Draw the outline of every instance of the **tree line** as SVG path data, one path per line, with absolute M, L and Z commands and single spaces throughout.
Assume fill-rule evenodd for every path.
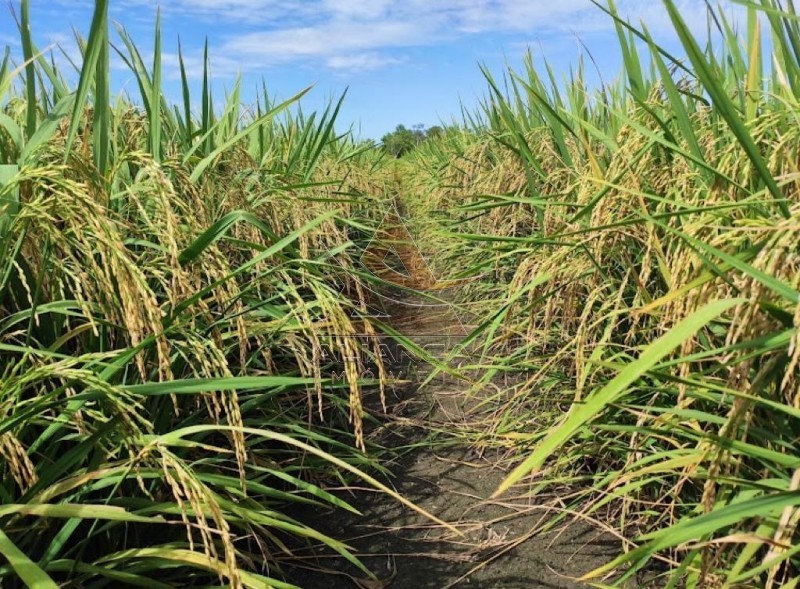
M 400 123 L 393 131 L 385 134 L 381 139 L 381 144 L 384 150 L 385 150 L 394 157 L 398 158 L 411 151 L 420 144 L 429 138 L 433 138 L 441 136 L 445 131 L 439 126 L 433 126 L 427 129 L 421 124 L 413 125 L 410 129 Z

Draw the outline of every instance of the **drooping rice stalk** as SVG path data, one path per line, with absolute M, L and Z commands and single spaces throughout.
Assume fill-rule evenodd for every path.
M 645 25 L 634 26 L 619 17 L 613 2 L 598 7 L 615 23 L 625 70 L 619 81 L 589 88 L 580 67 L 563 83 L 545 66 L 543 75 L 528 55 L 522 71 L 509 71 L 501 81 L 484 69 L 490 91 L 481 112 L 470 114 L 463 130 L 451 129 L 445 139 L 423 145 L 408 162 L 416 168 L 413 208 L 421 215 L 438 215 L 439 222 L 426 226 L 432 238 L 461 238 L 442 254 L 492 278 L 464 293 L 464 301 L 479 301 L 487 318 L 470 339 L 483 339 L 481 365 L 491 364 L 483 380 L 514 372 L 519 381 L 510 395 L 498 395 L 494 431 L 480 434 L 516 451 L 520 459 L 498 493 L 526 479 L 538 483 L 531 489 L 559 488 L 567 476 L 583 491 L 571 510 L 617 523 L 627 540 L 623 556 L 591 577 L 616 569 L 621 583 L 647 570 L 669 586 L 792 587 L 798 583 L 797 528 L 800 517 L 798 359 L 798 168 L 800 140 L 797 130 L 800 31 L 794 4 L 772 0 L 748 3 L 741 34 L 722 8 L 709 12 L 710 40 L 696 40 L 671 0 L 665 4 L 686 58 L 680 59 L 656 44 Z
M 684 51 L 675 56 L 656 43 L 647 28 L 621 20 L 612 1 L 597 7 L 614 23 L 626 71 L 618 80 L 590 87 L 582 61 L 563 82 L 529 57 L 501 79 L 484 68 L 489 92 L 481 107 L 390 170 L 373 149 L 335 131 L 341 99 L 320 113 L 306 114 L 295 105 L 305 92 L 279 103 L 264 89 L 252 111 L 242 108 L 239 82 L 223 101 L 214 101 L 206 46 L 201 96 L 192 97 L 181 53 L 182 104 L 170 105 L 161 88 L 161 36 L 157 23 L 153 64 L 148 64 L 123 28 L 110 45 L 106 2 L 97 2 L 76 90 L 34 45 L 25 1 L 20 11 L 22 62 L 16 65 L 7 51 L 0 67 L 0 515 L 0 580 L 40 587 L 71 584 L 283 586 L 274 562 L 300 538 L 324 543 L 355 563 L 346 546 L 285 515 L 287 503 L 346 505 L 316 483 L 327 476 L 358 476 L 379 487 L 364 471 L 360 373 L 369 361 L 382 370 L 378 349 L 352 336 L 375 334 L 376 326 L 356 318 L 367 303 L 367 274 L 356 270 L 352 243 L 370 241 L 364 230 L 383 218 L 385 186 L 400 181 L 414 227 L 436 253 L 437 278 L 487 277 L 461 288 L 459 300 L 485 319 L 462 345 L 477 346 L 482 382 L 512 374 L 513 388 L 496 396 L 493 427 L 479 436 L 516 452 L 515 469 L 499 490 L 533 479 L 536 494 L 571 481 L 577 489 L 570 511 L 616 523 L 626 540 L 622 556 L 592 578 L 614 569 L 620 583 L 642 574 L 661 577 L 665 586 L 776 587 L 797 585 L 800 508 L 798 337 L 800 290 L 798 247 L 800 26 L 793 2 L 748 1 L 742 32 L 722 8 L 709 12 L 710 40 L 695 39 L 671 1 L 664 2 Z M 109 52 L 116 51 L 134 74 L 139 91 L 135 104 L 110 97 Z
M 84 59 L 74 92 L 32 42 L 26 1 L 21 2 L 22 65 L 16 66 L 7 52 L 0 71 L 0 504 L 1 584 L 53 587 L 61 584 L 175 586 L 222 584 L 233 587 L 286 587 L 274 559 L 300 541 L 322 542 L 363 569 L 343 544 L 286 515 L 286 506 L 299 503 L 353 509 L 318 486 L 321 479 L 358 477 L 405 502 L 363 470 L 375 466 L 364 454 L 361 372 L 369 361 L 384 375 L 377 347 L 354 336 L 376 333 L 371 325 L 357 318 L 364 291 L 360 275 L 343 271 L 352 264 L 352 245 L 380 214 L 382 198 L 367 174 L 378 156 L 334 128 L 341 101 L 317 116 L 288 111 L 306 91 L 277 104 L 264 97 L 251 117 L 240 104 L 238 84 L 220 111 L 214 104 L 207 67 L 198 109 L 192 101 L 182 60 L 184 105 L 174 110 L 163 94 L 161 82 L 161 36 L 157 20 L 153 64 L 148 66 L 123 28 L 113 47 L 108 32 L 107 2 L 97 2 L 88 40 L 79 39 Z M 110 51 L 117 51 L 136 77 L 140 103 L 110 97 Z

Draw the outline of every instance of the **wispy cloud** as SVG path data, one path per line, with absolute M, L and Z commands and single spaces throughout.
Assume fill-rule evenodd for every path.
M 412 47 L 429 47 L 474 37 L 508 37 L 512 42 L 520 38 L 537 39 L 566 34 L 593 35 L 611 31 L 614 22 L 588 0 L 171 0 L 168 4 L 156 0 L 118 0 L 117 10 L 160 5 L 167 15 L 220 23 L 222 33 L 216 37 L 214 54 L 228 56 L 223 69 L 233 66 L 246 70 L 256 70 L 289 63 L 296 63 L 341 70 L 370 70 L 404 62 L 403 52 Z M 635 22 L 643 18 L 654 33 L 671 30 L 661 2 L 654 0 L 617 0 L 620 12 Z M 705 23 L 705 2 L 701 0 L 676 0 L 679 10 L 694 28 Z
M 241 63 L 234 59 L 228 58 L 223 55 L 215 55 L 210 58 L 210 70 L 214 78 L 229 78 L 244 70 Z M 162 54 L 162 66 L 166 79 L 173 80 L 180 80 L 181 76 L 180 67 L 180 56 L 176 53 L 166 52 Z M 201 79 L 204 71 L 204 65 L 202 55 L 188 54 L 190 55 L 183 55 L 183 65 L 188 79 Z
M 348 70 L 369 71 L 381 68 L 387 66 L 402 63 L 407 60 L 401 58 L 393 57 L 376 53 L 360 53 L 362 54 L 334 56 L 327 59 L 326 65 L 331 68 L 337 70 Z
M 269 60 L 282 61 L 313 57 L 328 58 L 332 56 L 345 55 L 361 51 L 417 45 L 425 42 L 423 31 L 407 22 L 394 22 L 386 20 L 370 22 L 335 22 L 271 31 L 259 31 L 234 37 L 226 43 L 224 49 L 236 55 L 259 56 Z
M 206 19 L 210 21 L 226 21 L 247 25 L 273 23 L 299 22 L 317 13 L 317 2 L 298 0 L 172 0 L 168 2 L 161 0 L 122 0 L 116 4 L 117 11 L 124 11 L 131 7 L 159 7 L 164 13 L 176 13 Z M 59 0 L 66 3 L 71 0 Z

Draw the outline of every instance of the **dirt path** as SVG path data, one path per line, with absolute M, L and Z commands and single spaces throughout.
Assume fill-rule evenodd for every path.
M 380 581 L 366 579 L 364 573 L 334 554 L 313 547 L 296 552 L 304 560 L 286 564 L 290 582 L 312 589 L 443 589 L 451 587 L 503 589 L 563 588 L 584 586 L 573 579 L 609 560 L 618 547 L 613 538 L 584 522 L 567 521 L 559 532 L 537 533 L 558 502 L 558 498 L 526 498 L 523 492 L 495 502 L 487 499 L 506 475 L 508 463 L 492 452 L 478 453 L 450 434 L 456 431 L 475 429 L 467 408 L 477 401 L 466 396 L 468 385 L 452 377 L 438 378 L 422 389 L 418 387 L 429 371 L 403 355 L 390 368 L 403 372 L 412 382 L 393 392 L 388 415 L 379 415 L 383 425 L 371 435 L 401 456 L 387 466 L 395 477 L 390 481 L 402 495 L 439 517 L 458 526 L 462 537 L 435 525 L 383 495 L 365 490 L 341 496 L 364 514 L 361 518 L 341 511 L 304 513 L 305 521 L 313 521 L 324 532 L 349 544 Z M 431 306 L 428 301 L 405 299 L 389 305 L 393 327 L 423 347 L 445 351 L 464 335 L 464 318 L 445 306 Z

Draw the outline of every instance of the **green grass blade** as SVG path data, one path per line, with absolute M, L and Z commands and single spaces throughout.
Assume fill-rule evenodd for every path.
M 196 164 L 190 178 L 196 183 L 205 171 L 214 161 L 218 157 L 232 146 L 247 137 L 261 126 L 270 120 L 276 115 L 296 102 L 312 88 L 308 87 L 287 100 L 278 105 L 271 110 L 255 120 L 237 133 L 232 137 L 214 149 Z
M 0 517 L 15 514 L 51 518 L 66 518 L 99 519 L 113 521 L 148 523 L 162 523 L 166 520 L 159 516 L 142 516 L 130 513 L 121 507 L 105 505 L 77 504 L 47 504 L 27 503 L 0 506 Z
M 161 124 L 162 119 L 161 108 L 162 95 L 161 68 L 161 40 L 160 7 L 156 17 L 152 82 L 150 105 L 150 133 L 149 137 L 151 153 L 156 163 L 161 161 Z
M 78 131 L 91 88 L 94 82 L 97 66 L 100 61 L 104 50 L 103 45 L 108 43 L 108 0 L 96 0 L 95 7 L 89 37 L 87 44 L 75 99 L 74 107 L 65 144 L 64 163 L 68 162 L 73 144 L 77 135 Z
M 665 0 L 667 9 L 676 31 L 695 69 L 695 73 L 713 100 L 716 107 L 737 139 L 768 189 L 774 196 L 781 213 L 784 217 L 789 218 L 790 212 L 783 195 L 772 174 L 766 161 L 747 130 L 734 105 L 719 79 L 718 70 L 713 63 L 707 60 L 676 7 L 673 0 Z
M 553 429 L 524 462 L 514 469 L 495 491 L 493 497 L 499 496 L 524 477 L 537 471 L 554 451 L 566 442 L 582 427 L 595 418 L 609 405 L 617 401 L 633 383 L 686 340 L 694 335 L 699 330 L 728 310 L 745 301 L 741 299 L 715 301 L 696 311 L 679 323 L 666 334 L 649 345 L 636 360 L 627 365 L 619 374 L 600 390 L 590 395 L 585 402 L 574 405 L 562 423 Z
M 263 233 L 264 233 L 273 244 L 279 239 L 276 234 L 264 223 L 252 214 L 245 211 L 233 211 L 221 219 L 208 229 L 181 252 L 178 259 L 179 263 L 183 265 L 191 263 L 209 247 L 225 236 L 230 229 L 238 222 L 244 221 L 259 229 Z
M 791 491 L 783 493 L 773 493 L 719 507 L 708 513 L 692 518 L 686 518 L 671 526 L 649 535 L 652 540 L 646 544 L 585 575 L 584 579 L 598 576 L 624 563 L 638 561 L 639 567 L 646 557 L 667 548 L 706 538 L 719 530 L 724 529 L 749 518 L 760 518 L 768 517 L 790 507 L 796 507 L 800 502 L 800 491 Z
M 276 441 L 299 448 L 305 452 L 316 456 L 344 470 L 348 471 L 407 507 L 459 536 L 464 535 L 458 529 L 416 505 L 365 472 L 333 455 L 301 441 L 280 433 L 268 430 L 248 427 L 241 428 L 229 426 L 200 425 L 185 428 L 157 437 L 158 442 L 169 446 L 180 442 L 190 436 L 204 432 L 223 431 L 239 431 L 246 434 Z
M 705 162 L 705 155 L 699 143 L 688 111 L 678 88 L 672 76 L 646 27 L 644 30 L 652 57 L 660 74 L 660 79 L 663 85 L 682 135 L 697 160 Z
M 58 589 L 58 585 L 51 579 L 51 577 L 21 551 L 8 537 L 0 528 L 0 553 L 5 557 L 9 564 L 26 586 L 32 589 Z
M 202 108 L 201 113 L 201 129 L 202 133 L 206 138 L 204 146 L 205 152 L 208 153 L 212 150 L 213 140 L 210 134 L 213 123 L 213 106 L 211 93 L 210 66 L 208 51 L 208 39 L 206 38 L 204 46 L 203 59 L 203 74 L 201 104 Z
M 104 30 L 106 35 L 100 44 L 100 51 L 95 68 L 93 123 L 93 144 L 95 164 L 101 176 L 105 178 L 110 161 L 111 138 L 110 87 L 110 66 L 109 45 L 106 26 Z
M 20 8 L 21 12 L 21 20 L 20 27 L 22 48 L 26 74 L 25 79 L 26 111 L 26 117 L 25 132 L 26 138 L 30 138 L 34 133 L 36 129 L 38 116 L 37 111 L 38 101 L 36 85 L 36 74 L 29 9 L 29 0 L 22 0 Z
M 194 125 L 191 112 L 191 99 L 188 78 L 183 57 L 181 44 L 179 39 L 178 52 L 178 56 L 181 79 L 183 105 L 185 138 L 184 142 L 185 146 L 190 146 L 192 142 L 192 138 L 194 131 L 193 125 Z

